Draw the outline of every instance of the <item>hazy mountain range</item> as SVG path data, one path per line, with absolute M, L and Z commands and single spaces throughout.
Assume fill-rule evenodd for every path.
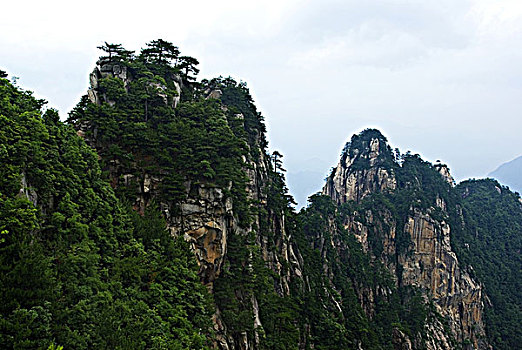
M 522 155 L 516 158 L 499 166 L 496 170 L 488 174 L 488 176 L 497 179 L 501 183 L 510 187 L 511 190 L 521 193 L 522 191 Z

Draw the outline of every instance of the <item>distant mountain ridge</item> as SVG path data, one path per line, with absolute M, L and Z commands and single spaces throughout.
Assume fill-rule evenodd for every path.
M 501 183 L 509 186 L 511 190 L 517 192 L 522 193 L 522 155 L 516 158 L 499 166 L 496 170 L 495 170 L 487 175 L 496 179 Z

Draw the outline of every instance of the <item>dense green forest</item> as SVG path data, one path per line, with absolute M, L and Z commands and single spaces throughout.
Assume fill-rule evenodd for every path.
M 363 157 L 351 165 L 351 171 L 364 171 L 376 166 L 394 176 L 396 188 L 388 191 L 376 191 L 358 201 L 337 204 L 327 195 L 311 195 L 308 206 L 297 214 L 287 190 L 280 152 L 269 153 L 264 122 L 245 83 L 224 77 L 198 81 L 198 59 L 182 55 L 174 44 L 160 39 L 151 41 L 137 54 L 115 43 L 99 46 L 104 53 L 91 77 L 91 88 L 62 123 L 57 112 L 12 82 L 0 70 L 0 347 L 12 349 L 45 349 L 62 346 L 66 349 L 205 349 L 229 344 L 235 348 L 286 349 L 407 349 L 406 339 L 417 348 L 424 348 L 428 326 L 438 321 L 449 335 L 449 327 L 420 288 L 402 283 L 401 259 L 413 256 L 413 244 L 404 227 L 414 212 L 426 212 L 434 221 L 450 223 L 451 243 L 463 267 L 484 286 L 486 334 L 494 349 L 515 349 L 520 342 L 522 316 L 520 287 L 522 212 L 520 197 L 492 180 L 468 180 L 454 187 L 439 174 L 437 167 L 415 155 L 393 151 L 380 131 L 369 129 L 352 137 L 341 154 L 341 160 L 361 154 L 375 138 L 385 145 L 375 160 Z M 206 261 L 195 250 L 196 241 L 183 234 L 195 220 L 186 211 L 204 202 L 200 191 L 214 189 L 223 196 L 212 199 L 215 212 L 205 211 L 199 214 L 213 228 L 217 211 L 228 232 L 215 276 L 205 276 Z M 367 251 L 348 223 L 357 223 L 368 230 Z M 395 250 L 391 255 L 384 245 L 392 226 L 397 228 L 392 240 Z M 452 349 L 469 349 L 469 341 L 458 343 L 450 334 Z M 172 228 L 180 227 L 181 234 L 173 235 Z
M 152 206 L 142 215 L 136 214 L 126 202 L 118 200 L 98 164 L 98 155 L 78 137 L 72 126 L 61 123 L 55 110 L 43 108 L 45 103 L 1 77 L 0 82 L 0 229 L 2 236 L 0 247 L 0 297 L 1 302 L 0 341 L 4 349 L 45 349 L 53 343 L 72 349 L 122 349 L 205 348 L 210 344 L 212 300 L 205 287 L 200 283 L 192 253 L 183 239 L 173 239 L 165 229 L 165 221 Z
M 521 278 L 522 266 L 521 248 L 522 244 L 522 203 L 519 196 L 492 179 L 464 181 L 457 186 L 456 191 L 461 200 L 461 208 L 466 225 L 464 230 L 457 232 L 454 236 L 454 241 L 460 259 L 466 264 L 471 265 L 476 276 L 484 285 L 488 300 L 485 311 L 488 337 L 496 349 L 516 349 L 522 342 L 522 332 L 520 328 L 522 321 L 522 282 Z
M 132 78 L 128 87 L 120 78 L 108 76 L 99 80 L 99 91 L 104 97 L 103 103 L 93 103 L 86 94 L 71 112 L 66 124 L 60 121 L 56 111 L 44 108 L 45 102 L 34 99 L 31 94 L 11 84 L 3 74 L 2 83 L 2 117 L 6 127 L 2 127 L 3 168 L 6 185 L 2 184 L 2 246 L 3 292 L 11 304 L 2 310 L 2 343 L 15 348 L 46 348 L 51 343 L 70 348 L 141 348 L 198 349 L 210 346 L 214 338 L 211 321 L 215 301 L 232 336 L 252 331 L 254 326 L 250 298 L 255 294 L 263 308 L 261 316 L 267 327 L 261 342 L 286 345 L 278 340 L 278 324 L 268 325 L 283 299 L 273 289 L 274 277 L 254 248 L 252 236 L 230 236 L 226 266 L 212 296 L 198 279 L 196 261 L 182 237 L 174 238 L 165 230 L 166 224 L 158 203 L 168 203 L 171 215 L 180 214 L 179 204 L 191 194 L 185 187 L 187 181 L 225 189 L 225 196 L 231 198 L 239 225 L 249 228 L 254 214 L 260 218 L 258 230 L 270 235 L 271 214 L 291 210 L 283 175 L 269 168 L 271 186 L 264 189 L 270 203 L 269 211 L 256 207 L 246 196 L 245 157 L 260 156 L 260 152 L 266 152 L 265 127 L 245 84 L 226 77 L 195 83 L 197 59 L 181 56 L 171 43 L 156 39 L 137 55 L 115 44 L 100 46 L 108 55 L 100 57 L 100 64 L 116 64 L 126 68 Z M 134 202 L 145 172 L 149 176 L 161 178 L 160 186 L 143 208 L 137 208 Z M 206 97 L 210 89 L 222 92 L 221 101 Z M 43 318 L 45 332 L 33 329 L 39 318 Z M 22 289 L 36 294 L 33 302 L 23 296 Z M 19 320 L 21 312 L 29 314 L 26 326 Z M 123 174 L 135 176 L 132 183 L 124 183 Z M 22 277 L 31 272 L 43 282 Z M 25 266 L 19 262 L 38 265 L 39 269 Z M 174 108 L 173 100 L 180 97 L 182 101 Z M 22 254 L 42 254 L 29 259 Z M 81 131 L 83 139 L 77 135 L 77 129 L 85 125 Z M 40 286 L 45 289 L 41 293 L 31 286 Z M 245 266 L 245 262 L 253 263 L 254 269 Z

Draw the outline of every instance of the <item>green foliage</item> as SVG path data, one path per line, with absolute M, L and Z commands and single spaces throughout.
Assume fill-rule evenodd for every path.
M 162 178 L 159 199 L 172 204 L 176 213 L 176 207 L 187 195 L 185 184 L 189 181 L 227 189 L 226 195 L 234 198 L 235 210 L 243 222 L 248 223 L 249 211 L 245 190 L 246 179 L 243 169 L 242 157 L 247 155 L 247 145 L 244 140 L 236 135 L 229 125 L 227 118 L 218 101 L 201 98 L 180 102 L 175 111 L 171 102 L 177 95 L 173 74 L 177 68 L 169 64 L 171 60 L 177 59 L 177 48 L 160 39 L 147 44 L 149 48 L 142 50 L 141 56 L 135 59 L 129 58 L 126 63 L 129 74 L 133 77 L 126 87 L 121 79 L 114 77 L 106 77 L 100 81 L 98 90 L 106 100 L 100 105 L 92 104 L 85 96 L 70 114 L 69 122 L 78 125 L 87 125 L 86 138 L 94 139 L 96 150 L 101 155 L 102 168 L 109 171 L 118 195 L 132 202 L 135 197 L 135 189 L 119 185 L 121 174 L 132 174 L 136 180 L 142 179 L 144 171 L 153 176 Z
M 110 44 L 104 41 L 104 45 L 98 46 L 97 48 L 107 53 L 109 55 L 100 57 L 100 60 L 105 60 L 109 62 L 118 62 L 125 61 L 131 58 L 134 52 L 135 51 L 129 51 L 123 48 L 121 44 Z
M 187 88 L 190 90 L 189 84 L 195 81 L 199 70 L 196 66 L 200 63 L 196 58 L 188 56 L 180 56 L 179 48 L 171 43 L 162 39 L 156 39 L 146 44 L 146 48 L 142 49 L 141 52 L 136 61 L 130 60 L 131 66 L 136 67 L 136 63 L 143 63 L 148 69 L 157 74 L 165 76 L 170 75 L 173 73 L 180 75 L 185 83 L 187 83 Z
M 484 284 L 484 288 L 489 300 L 485 305 L 485 318 L 487 326 L 486 330 L 489 341 L 495 349 L 516 349 L 522 341 L 522 333 L 519 328 L 522 323 L 522 281 L 520 277 L 520 271 L 522 264 L 520 249 L 522 245 L 522 206 L 519 196 L 492 179 L 464 181 L 456 187 L 456 191 L 461 199 L 459 207 L 463 214 L 459 218 L 462 225 L 454 225 L 458 229 L 453 233 L 452 240 L 460 260 L 463 264 L 472 266 L 475 276 Z
M 220 99 L 228 108 L 227 116 L 231 119 L 240 114 L 244 125 L 244 133 L 246 131 L 248 143 L 251 148 L 252 155 L 256 158 L 261 155 L 257 149 L 265 150 L 267 146 L 267 142 L 265 136 L 266 129 L 262 115 L 258 112 L 250 93 L 245 82 L 238 83 L 230 77 L 226 78 L 219 77 L 211 80 L 203 80 L 201 83 L 201 89 L 208 91 L 219 90 L 222 94 Z
M 365 253 L 353 233 L 346 231 L 343 223 L 358 212 L 364 212 L 368 206 L 377 211 L 381 209 L 376 204 L 376 197 L 360 206 L 350 202 L 338 208 L 327 196 L 315 195 L 309 198 L 311 204 L 297 215 L 295 230 L 291 232 L 297 239 L 299 249 L 304 261 L 304 275 L 308 277 L 310 290 L 300 294 L 301 315 L 310 321 L 311 340 L 319 349 L 356 349 L 360 347 L 375 349 L 393 349 L 392 338 L 393 328 L 398 327 L 405 332 L 413 335 L 422 333 L 427 316 L 426 309 L 418 291 L 409 291 L 403 287 L 397 288 L 390 274 L 380 261 Z M 368 315 L 361 305 L 371 306 L 374 311 L 373 316 Z M 376 230 L 370 239 L 377 241 L 382 239 Z M 392 206 L 385 198 L 381 198 L 381 205 Z M 373 302 L 364 298 L 370 293 L 374 296 Z
M 49 350 L 63 350 L 63 346 L 52 344 L 46 349 Z
M 237 336 L 243 332 L 252 333 L 254 329 L 254 317 L 251 305 L 251 301 L 253 294 L 253 270 L 246 264 L 250 259 L 250 252 L 248 238 L 245 236 L 233 235 L 229 238 L 227 260 L 223 270 L 223 276 L 216 280 L 214 297 L 223 314 L 223 319 L 233 335 Z
M 180 53 L 179 49 L 171 43 L 166 41 L 162 39 L 158 39 L 150 42 L 146 44 L 147 48 L 141 50 L 141 55 L 145 60 L 149 62 L 153 62 L 157 64 L 169 64 L 173 60 L 177 59 Z
M 195 67 L 199 64 L 198 60 L 192 57 L 188 56 L 180 56 L 176 66 L 177 70 L 178 69 L 182 72 L 184 79 L 188 81 L 193 81 L 197 79 L 194 77 L 199 73 L 199 69 Z M 194 76 L 191 76 L 192 73 Z
M 54 344 L 61 344 L 66 348 L 156 349 L 171 348 L 181 349 L 206 348 L 209 344 L 211 324 L 211 302 L 205 287 L 200 283 L 192 254 L 183 240 L 173 240 L 165 229 L 165 223 L 154 205 L 141 216 L 122 205 L 103 176 L 98 161 L 98 155 L 79 138 L 73 128 L 60 122 L 54 110 L 40 111 L 43 102 L 33 98 L 30 93 L 20 90 L 4 79 L 0 79 L 0 231 L 3 237 L 0 246 L 0 342 L 5 348 L 24 349 L 56 348 Z M 107 93 L 111 93 L 120 82 L 107 80 Z M 76 113 L 93 108 L 84 99 Z

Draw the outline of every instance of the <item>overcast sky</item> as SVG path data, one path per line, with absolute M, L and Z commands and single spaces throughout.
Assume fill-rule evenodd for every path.
M 50 106 L 59 109 L 63 119 L 88 88 L 88 75 L 100 53 L 96 48 L 104 41 L 122 43 L 126 49 L 138 50 L 148 41 L 161 37 L 179 46 L 182 54 L 197 57 L 201 63 L 201 79 L 223 75 L 246 81 L 267 123 L 270 148 L 283 152 L 289 176 L 303 170 L 314 174 L 318 188 L 330 167 L 336 164 L 343 145 L 353 134 L 367 127 L 379 128 L 394 147 L 419 153 L 427 160 L 441 159 L 449 165 L 456 179 L 485 176 L 499 165 L 522 154 L 522 0 L 321 0 L 309 1 L 291 0 L 149 1 L 20 1 L 3 2 L 0 26 L 0 68 L 19 78 L 19 85 L 48 100 Z M 299 184 L 296 180 L 289 183 L 292 190 Z

